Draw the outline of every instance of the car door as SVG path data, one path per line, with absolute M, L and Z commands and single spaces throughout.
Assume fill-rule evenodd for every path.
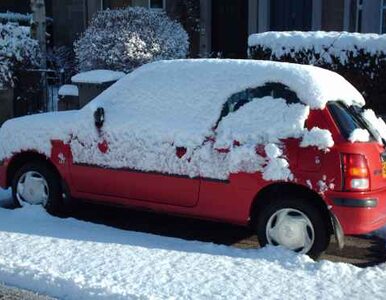
M 107 197 L 108 201 L 126 203 L 131 200 L 136 200 L 166 204 L 187 207 L 192 207 L 196 205 L 198 201 L 200 182 L 199 178 L 192 178 L 175 174 L 164 174 L 160 172 L 144 171 L 136 170 L 128 168 L 116 168 L 101 166 L 96 163 L 81 163 L 73 162 L 71 165 L 71 170 L 73 185 L 77 193 L 81 193 L 82 197 L 91 198 L 97 196 Z M 108 141 L 109 132 L 104 132 L 99 136 L 99 141 L 91 146 L 85 147 L 81 151 L 91 158 L 96 152 L 101 156 L 108 155 L 110 148 L 109 139 Z M 78 137 L 73 137 L 73 141 L 77 143 L 78 147 L 86 144 Z M 182 148 L 176 148 L 175 156 L 179 157 Z M 115 135 L 112 131 L 110 134 Z

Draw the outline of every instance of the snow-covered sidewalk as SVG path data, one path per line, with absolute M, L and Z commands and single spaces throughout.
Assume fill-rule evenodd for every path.
M 116 229 L 75 220 L 54 218 L 38 207 L 27 207 L 22 209 L 10 210 L 0 207 L 0 282 L 34 291 L 63 299 L 255 299 L 340 299 L 344 298 L 357 299 L 384 299 L 386 292 L 386 264 L 371 268 L 361 269 L 351 265 L 326 261 L 315 262 L 306 256 L 294 254 L 286 250 L 270 247 L 258 250 L 245 250 L 199 242 L 194 242 Z M 0 190 L 1 207 L 11 195 Z

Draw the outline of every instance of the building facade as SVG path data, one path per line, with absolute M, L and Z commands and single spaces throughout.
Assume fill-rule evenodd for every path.
M 386 0 L 46 0 L 46 5 L 50 10 L 48 14 L 53 16 L 54 22 L 53 33 L 55 45 L 71 45 L 85 29 L 93 16 L 98 10 L 118 8 L 129 6 L 140 6 L 152 9 L 163 9 L 173 18 L 181 21 L 189 33 L 191 41 L 191 55 L 195 57 L 199 56 L 246 57 L 246 51 L 248 34 L 276 30 L 298 30 L 307 31 L 311 30 L 342 31 L 369 33 L 386 33 Z M 25 13 L 27 1 L 23 0 L 17 3 L 13 0 L 2 0 L 0 4 L 0 12 L 8 10 L 19 10 Z

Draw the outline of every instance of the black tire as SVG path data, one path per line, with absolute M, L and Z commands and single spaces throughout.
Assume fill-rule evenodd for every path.
M 301 212 L 309 219 L 312 224 L 314 232 L 314 241 L 311 248 L 306 254 L 315 259 L 319 258 L 327 248 L 329 245 L 331 237 L 328 224 L 329 220 L 326 220 L 325 215 L 318 206 L 312 203 L 313 199 L 304 199 L 281 195 L 275 199 L 263 199 L 266 203 L 262 210 L 258 212 L 258 216 L 255 229 L 257 232 L 258 239 L 261 246 L 263 247 L 269 243 L 266 230 L 269 220 L 275 213 L 282 209 L 294 209 Z
M 26 164 L 19 169 L 16 173 L 12 181 L 12 194 L 14 203 L 17 207 L 21 207 L 22 205 L 19 200 L 17 194 L 17 186 L 19 181 L 24 174 L 28 172 L 35 172 L 39 174 L 43 177 L 46 182 L 48 186 L 48 198 L 46 204 L 42 206 L 46 209 L 46 211 L 49 213 L 56 216 L 61 216 L 65 212 L 65 208 L 63 198 L 63 192 L 60 178 L 55 171 L 44 162 L 32 162 Z

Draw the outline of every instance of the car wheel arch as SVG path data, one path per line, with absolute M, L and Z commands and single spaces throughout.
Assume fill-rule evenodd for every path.
M 38 153 L 34 151 L 25 151 L 17 154 L 12 157 L 8 165 L 7 170 L 7 187 L 11 186 L 12 182 L 13 179 L 16 173 L 20 168 L 26 164 L 33 162 L 39 162 L 44 164 L 54 171 L 61 179 L 60 173 L 56 167 L 51 161 L 49 158 L 42 154 Z
M 282 194 L 287 195 L 289 194 L 297 196 L 301 199 L 312 199 L 312 205 L 319 209 L 323 215 L 329 228 L 330 233 L 334 232 L 328 208 L 325 202 L 319 194 L 305 186 L 299 184 L 284 182 L 274 183 L 266 186 L 257 193 L 253 200 L 251 205 L 249 214 L 250 218 L 249 222 L 251 227 L 256 225 L 259 213 L 270 198 L 278 197 Z

